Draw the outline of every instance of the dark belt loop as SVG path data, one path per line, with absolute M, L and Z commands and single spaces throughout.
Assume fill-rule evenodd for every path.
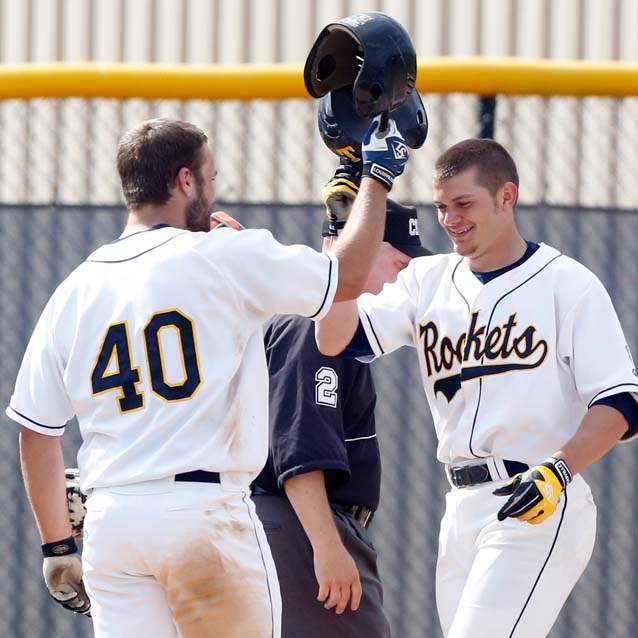
M 508 473 L 509 477 L 513 477 L 517 474 L 522 473 L 528 470 L 529 468 L 528 464 L 518 462 L 516 461 L 504 460 L 504 465 Z
M 176 474 L 174 480 L 177 482 L 187 482 L 210 483 L 220 484 L 221 481 L 219 472 L 215 472 L 199 470 L 192 471 Z

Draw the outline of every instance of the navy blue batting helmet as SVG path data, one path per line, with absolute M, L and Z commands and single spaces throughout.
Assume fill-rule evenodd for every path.
M 351 86 L 355 112 L 362 117 L 372 118 L 384 112 L 391 112 L 405 102 L 414 89 L 416 80 L 416 53 L 408 34 L 397 21 L 381 12 L 366 12 L 344 18 L 328 25 L 321 31 L 311 50 L 305 63 L 304 76 L 305 86 L 312 97 L 319 98 L 340 87 Z
M 354 161 L 360 158 L 362 141 L 374 118 L 359 116 L 354 107 L 352 96 L 352 87 L 346 86 L 332 91 L 320 99 L 318 111 L 318 128 L 323 141 L 329 149 L 338 155 Z M 419 93 L 413 90 L 406 102 L 389 114 L 394 121 L 409 147 L 420 148 L 426 140 L 428 129 L 427 114 Z

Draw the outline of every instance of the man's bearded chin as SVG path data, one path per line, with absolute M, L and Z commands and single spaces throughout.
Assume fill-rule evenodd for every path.
M 195 200 L 188 202 L 185 213 L 186 219 L 186 228 L 191 231 L 196 232 L 207 232 L 210 228 L 210 214 L 212 211 L 212 203 L 208 203 L 200 190 L 198 188 L 197 196 Z

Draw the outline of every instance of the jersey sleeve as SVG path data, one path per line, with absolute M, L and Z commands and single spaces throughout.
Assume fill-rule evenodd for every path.
M 595 405 L 605 405 L 613 408 L 623 415 L 628 424 L 628 430 L 624 437 L 626 439 L 631 438 L 638 433 L 638 404 L 628 392 L 621 393 L 597 399 L 593 402 L 592 407 Z
M 586 290 L 562 322 L 557 345 L 559 356 L 571 366 L 577 391 L 588 409 L 601 399 L 623 393 L 629 393 L 634 401 L 638 401 L 638 374 L 626 339 L 611 300 L 603 285 L 597 278 L 593 278 Z M 629 430 L 624 438 L 630 438 L 638 433 Z
M 211 255 L 213 261 L 218 262 L 231 282 L 232 287 L 241 308 L 253 313 L 263 321 L 277 314 L 294 314 L 304 316 L 317 321 L 327 313 L 332 303 L 338 283 L 338 261 L 332 253 L 320 253 L 305 245 L 284 245 L 275 240 L 268 230 L 248 230 L 238 231 L 219 229 L 213 235 L 230 233 L 222 258 L 218 259 L 215 254 Z
M 6 411 L 7 416 L 21 425 L 41 434 L 52 436 L 61 436 L 65 429 L 66 423 L 75 415 L 63 381 L 64 366 L 54 340 L 55 324 L 55 295 L 48 303 L 35 327 L 21 363 L 12 397 Z
M 415 276 L 414 263 L 413 259 L 406 269 L 400 272 L 396 282 L 391 284 L 386 284 L 380 293 L 376 295 L 368 293 L 361 295 L 357 301 L 360 321 L 374 356 L 378 357 L 389 353 L 403 346 L 415 346 L 414 340 L 416 307 L 419 291 L 419 287 Z
M 279 489 L 288 480 L 297 475 L 317 470 L 324 470 L 328 489 L 334 488 L 348 481 L 350 477 L 343 422 L 345 388 L 343 387 L 342 362 L 339 358 L 327 357 L 320 353 L 315 344 L 313 327 L 304 326 L 302 331 L 298 323 L 283 337 L 267 344 L 267 353 L 269 365 L 270 401 L 270 456 Z

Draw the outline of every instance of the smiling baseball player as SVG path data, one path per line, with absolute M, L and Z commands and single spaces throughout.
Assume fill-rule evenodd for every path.
M 408 160 L 405 145 L 393 122 L 381 131 L 372 128 L 363 147 L 364 176 L 351 218 L 330 255 L 319 253 L 306 246 L 282 246 L 267 230 L 209 230 L 216 169 L 205 133 L 192 124 L 171 120 L 151 120 L 128 132 L 118 146 L 118 169 L 130 213 L 122 236 L 92 253 L 54 292 L 36 325 L 21 366 L 7 415 L 21 425 L 20 442 L 24 479 L 43 543 L 45 583 L 54 599 L 74 612 L 87 613 L 91 605 L 96 638 L 196 638 L 215 635 L 220 638 L 277 638 L 280 633 L 280 600 L 276 573 L 263 530 L 248 495 L 250 483 L 266 460 L 268 382 L 262 334 L 262 324 L 275 314 L 297 313 L 318 320 L 335 299 L 354 298 L 361 290 L 383 235 L 387 191 Z M 72 416 L 77 416 L 83 441 L 78 456 L 82 492 L 88 493 L 82 565 L 67 516 L 63 461 L 59 439 Z
M 548 634 L 561 608 L 590 559 L 595 539 L 596 511 L 590 490 L 579 473 L 623 439 L 638 434 L 638 376 L 619 322 L 607 292 L 593 273 L 552 247 L 524 240 L 516 228 L 515 212 L 518 195 L 518 176 L 513 160 L 502 146 L 492 140 L 467 140 L 448 149 L 436 162 L 433 187 L 439 222 L 453 242 L 455 253 L 414 259 L 396 281 L 376 296 L 365 294 L 356 302 L 337 303 L 318 327 L 317 338 L 322 353 L 334 355 L 342 351 L 381 356 L 407 344 L 417 350 L 422 380 L 438 435 L 437 457 L 445 464 L 451 485 L 441 526 L 436 580 L 438 612 L 446 638 L 540 638 Z

